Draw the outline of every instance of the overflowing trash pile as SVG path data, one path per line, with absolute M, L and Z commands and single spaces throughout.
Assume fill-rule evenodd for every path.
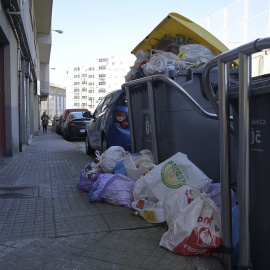
M 221 221 L 221 187 L 219 183 L 215 183 L 205 175 L 202 171 L 191 162 L 185 154 L 179 152 L 163 162 L 159 164 L 154 164 L 154 158 L 152 152 L 146 149 L 134 154 L 127 152 L 121 146 L 112 146 L 103 153 L 96 152 L 97 157 L 94 162 L 86 164 L 81 171 L 80 179 L 78 185 L 76 186 L 78 190 L 88 192 L 89 202 L 105 201 L 113 205 L 119 205 L 134 209 L 132 215 L 142 218 L 151 223 L 167 223 L 168 227 L 168 231 L 163 234 L 159 245 L 171 251 L 184 255 L 207 255 L 220 252 L 220 245 L 222 240 Z M 232 193 L 232 207 L 236 206 L 233 191 Z M 238 238 L 234 241 L 237 245 Z
M 134 64 L 129 71 L 125 77 L 126 82 L 141 78 L 147 76 L 158 74 L 163 74 L 167 75 L 171 77 L 170 74 L 177 75 L 181 70 L 192 69 L 198 69 L 202 68 L 207 62 L 216 56 L 214 52 L 213 52 L 205 46 L 197 43 L 196 41 L 182 35 L 178 34 L 172 39 L 166 36 L 162 39 L 154 49 L 148 50 L 143 49 L 137 52 L 136 57 Z

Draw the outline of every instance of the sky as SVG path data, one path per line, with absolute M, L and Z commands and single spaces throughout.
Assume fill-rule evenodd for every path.
M 171 12 L 175 12 L 197 23 L 204 19 L 209 15 L 221 9 L 235 1 L 235 0 L 203 0 L 184 1 L 178 0 L 162 1 L 158 0 L 154 1 L 137 0 L 132 2 L 125 0 L 104 0 L 100 1 L 94 0 L 53 0 L 52 26 L 52 30 L 62 30 L 62 34 L 52 31 L 52 43 L 50 61 L 50 82 L 57 85 L 65 87 L 66 71 L 72 68 L 82 66 L 89 67 L 94 60 L 99 58 L 116 57 L 130 57 L 133 49 Z

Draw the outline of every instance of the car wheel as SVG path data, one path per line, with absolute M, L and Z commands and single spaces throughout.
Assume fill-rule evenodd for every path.
M 65 132 L 63 136 L 65 140 L 69 141 L 70 139 L 71 138 L 67 135 L 66 134 Z
M 102 152 L 102 153 L 106 151 L 109 147 L 105 134 L 104 136 L 103 134 L 102 139 L 101 146 L 102 150 L 101 148 Z
M 85 136 L 85 144 L 86 154 L 89 155 L 93 155 L 95 152 L 96 151 L 92 148 L 91 148 L 88 138 L 87 133 Z

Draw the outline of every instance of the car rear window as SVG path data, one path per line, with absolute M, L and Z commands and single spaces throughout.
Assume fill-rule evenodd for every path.
M 71 118 L 85 117 L 84 116 L 85 111 L 80 111 L 78 112 L 72 112 L 69 114 Z
M 127 103 L 126 94 L 123 92 L 119 98 L 116 104 L 116 106 L 127 106 Z

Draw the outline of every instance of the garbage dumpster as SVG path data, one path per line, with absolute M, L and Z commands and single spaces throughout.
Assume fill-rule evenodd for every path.
M 265 269 L 268 262 L 268 251 L 270 240 L 269 228 L 270 226 L 270 211 L 269 213 L 270 198 L 267 194 L 268 190 L 270 190 L 270 171 L 266 164 L 269 159 L 270 153 L 270 143 L 269 139 L 270 133 L 270 75 L 269 77 L 253 79 L 250 92 L 250 103 L 249 107 L 250 117 L 250 197 L 250 237 L 251 261 L 253 265 L 253 269 Z M 234 109 L 234 125 L 236 129 L 236 134 L 239 134 L 238 111 L 238 89 L 230 91 L 230 102 Z
M 270 121 L 270 78 L 269 74 L 260 78 L 252 78 L 251 73 L 251 55 L 261 51 L 270 47 L 270 38 L 264 38 L 262 39 L 257 39 L 216 57 L 206 64 L 203 71 L 203 85 L 208 97 L 216 111 L 219 112 L 220 126 L 223 134 L 225 134 L 220 142 L 220 155 L 223 162 L 221 167 L 222 205 L 222 219 L 223 241 L 224 250 L 223 255 L 223 263 L 226 269 L 232 269 L 232 257 L 231 249 L 232 245 L 231 218 L 231 208 L 229 188 L 230 184 L 230 178 L 227 172 L 227 156 L 231 149 L 227 142 L 229 121 L 227 112 L 230 105 L 233 109 L 233 122 L 235 147 L 237 159 L 236 160 L 239 215 L 239 246 L 238 269 L 265 269 L 268 262 L 268 244 L 270 241 L 269 226 L 270 228 L 270 216 L 268 207 L 270 200 L 268 195 L 270 171 L 266 163 L 270 155 L 270 145 L 269 141 L 270 129 L 269 125 Z M 231 61 L 239 58 L 239 87 L 230 88 L 227 84 L 227 73 L 226 65 Z M 219 103 L 215 98 L 208 79 L 210 71 L 218 65 L 219 75 Z
M 164 76 L 160 75 L 137 80 L 123 85 L 122 87 L 126 90 L 129 104 L 129 117 L 132 128 L 131 132 L 133 152 L 138 152 L 143 149 L 149 149 L 153 151 L 157 164 L 162 162 L 176 153 L 181 152 L 187 154 L 188 158 L 215 182 L 219 182 L 219 122 L 213 117 L 203 116 L 189 99 L 194 100 L 200 108 L 214 115 L 214 111 L 204 92 L 202 85 L 202 70 L 183 70 L 179 76 L 175 76 L 172 84 L 170 80 Z M 214 70 L 211 75 L 211 81 L 213 85 L 217 85 L 217 71 Z M 185 98 L 179 93 L 183 90 L 189 97 Z M 235 72 L 233 77 L 237 77 L 237 72 Z
M 176 13 L 170 13 L 156 28 L 132 50 L 133 55 L 145 56 L 139 52 L 151 51 L 149 63 L 155 58 L 156 50 L 174 53 L 178 60 L 174 60 L 174 64 L 181 58 L 185 63 L 189 62 L 194 63 L 188 69 L 185 65 L 173 72 L 169 69 L 164 71 L 165 77 L 161 75 L 138 78 L 140 72 L 135 68 L 131 76 L 128 76 L 127 81 L 137 77 L 137 80 L 125 83 L 122 87 L 127 93 L 132 147 L 133 152 L 138 152 L 143 149 L 151 149 L 158 164 L 178 152 L 182 152 L 188 155 L 189 159 L 213 180 L 219 183 L 219 124 L 214 111 L 204 92 L 202 84 L 202 69 L 193 69 L 198 63 L 186 58 L 189 54 L 197 61 L 201 60 L 204 64 L 208 59 L 208 55 L 212 57 L 228 50 L 228 48 L 214 36 L 203 28 L 187 18 Z M 165 65 L 155 65 L 154 73 L 144 67 L 144 76 L 162 72 L 159 68 Z M 191 53 L 181 48 L 191 45 L 203 46 Z M 211 82 L 216 85 L 218 81 L 218 72 L 214 70 L 211 74 Z M 137 63 L 136 67 L 148 60 Z M 173 80 L 165 79 L 166 76 Z M 201 50 L 204 46 L 203 54 Z

